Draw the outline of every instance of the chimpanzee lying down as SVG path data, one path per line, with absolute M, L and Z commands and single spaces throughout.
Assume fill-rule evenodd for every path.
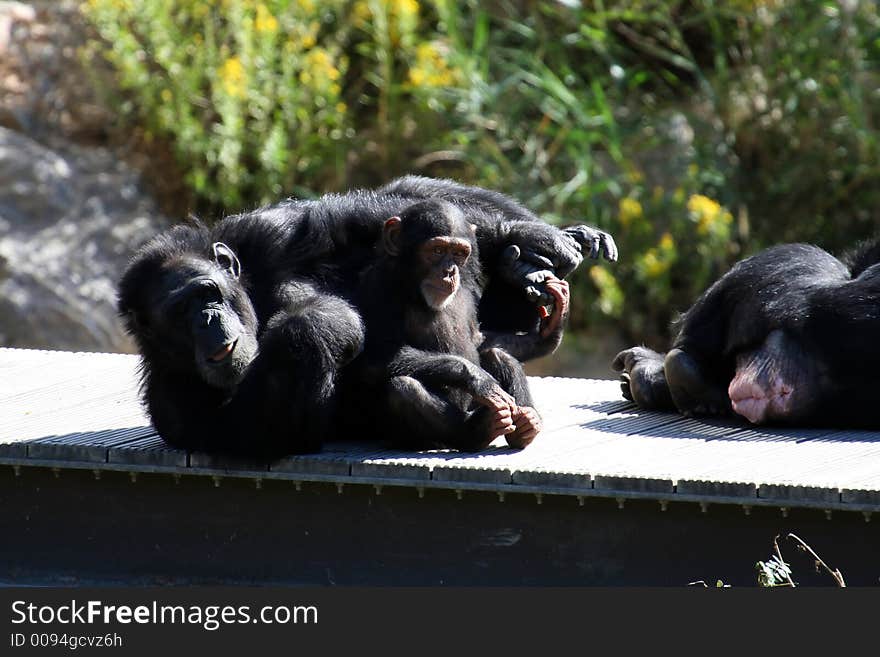
M 339 371 L 363 349 L 363 321 L 350 300 L 364 269 L 375 260 L 386 221 L 420 200 L 435 198 L 451 203 L 473 224 L 481 255 L 479 320 L 485 328 L 499 333 L 544 332 L 537 308 L 548 301 L 534 291 L 546 273 L 562 278 L 573 271 L 585 255 L 617 259 L 612 237 L 583 225 L 561 230 L 545 223 L 510 198 L 496 192 L 449 181 L 408 176 L 379 189 L 327 195 L 315 200 L 293 200 L 226 218 L 211 227 L 181 224 L 157 236 L 134 255 L 119 284 L 119 312 L 141 355 L 143 399 L 157 432 L 170 444 L 187 449 L 269 456 L 318 450 L 337 422 Z M 520 342 L 519 359 L 526 360 L 553 351 L 561 335 L 561 329 L 549 339 Z M 392 280 L 386 294 L 406 283 Z
M 678 333 L 669 352 L 664 355 L 639 346 L 618 353 L 611 367 L 620 373 L 623 395 L 645 409 L 675 410 L 686 415 L 737 414 L 756 424 L 775 423 L 854 427 L 880 427 L 878 372 L 880 367 L 880 239 L 862 245 L 840 260 L 814 245 L 788 244 L 773 247 L 741 261 L 712 285 L 680 319 Z

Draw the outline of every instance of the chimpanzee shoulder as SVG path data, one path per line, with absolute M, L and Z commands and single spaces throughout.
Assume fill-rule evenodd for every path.
M 848 267 L 853 278 L 857 277 L 868 268 L 876 264 L 880 263 L 880 235 L 871 239 L 865 240 L 843 254 L 841 259 Z

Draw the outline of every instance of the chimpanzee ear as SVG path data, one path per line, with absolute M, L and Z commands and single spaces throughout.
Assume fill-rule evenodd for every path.
M 383 229 L 382 242 L 386 253 L 392 256 L 397 256 L 400 252 L 400 239 L 401 219 L 397 216 L 393 216 L 385 221 Z
M 132 308 L 126 307 L 121 307 L 119 314 L 126 330 L 130 335 L 148 339 L 153 337 L 153 333 L 148 318 L 141 313 Z
M 230 247 L 221 242 L 215 242 L 212 246 L 213 254 L 215 263 L 219 266 L 234 279 L 240 278 L 241 266 L 237 257 Z

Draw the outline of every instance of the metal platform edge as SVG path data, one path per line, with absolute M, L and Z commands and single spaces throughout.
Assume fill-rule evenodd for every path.
M 460 499 L 467 492 L 496 493 L 500 502 L 504 502 L 508 494 L 533 496 L 539 506 L 547 495 L 571 497 L 582 506 L 587 498 L 613 499 L 622 510 L 627 500 L 652 500 L 658 502 L 660 512 L 665 511 L 669 503 L 684 503 L 698 505 L 704 514 L 710 505 L 740 506 L 747 516 L 754 507 L 779 508 L 784 518 L 792 508 L 822 511 L 829 517 L 832 511 L 860 512 L 868 523 L 873 513 L 880 512 L 880 502 L 863 503 L 839 501 L 781 499 L 756 496 L 752 497 L 683 493 L 673 492 L 660 492 L 626 489 L 562 487 L 438 480 L 418 480 L 363 476 L 240 470 L 233 471 L 222 469 L 191 467 L 182 467 L 8 458 L 2 457 L 0 465 L 10 466 L 18 477 L 22 467 L 49 470 L 58 478 L 63 470 L 91 471 L 99 481 L 103 473 L 127 473 L 135 484 L 139 475 L 167 475 L 175 479 L 185 476 L 212 478 L 214 486 L 221 487 L 223 479 L 253 480 L 258 489 L 264 480 L 289 481 L 298 488 L 305 483 L 335 484 L 341 494 L 345 485 L 370 486 L 379 496 L 385 487 L 410 488 L 422 498 L 426 490 L 443 490 L 455 492 Z

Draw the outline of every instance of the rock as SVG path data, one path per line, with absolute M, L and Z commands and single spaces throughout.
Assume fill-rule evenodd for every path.
M 73 0 L 37 0 L 27 3 L 0 1 L 0 263 L 0 345 L 75 350 L 133 351 L 133 346 L 123 332 L 115 312 L 116 283 L 133 250 L 166 225 L 151 197 L 144 191 L 135 170 L 123 163 L 121 149 L 109 150 L 106 134 L 113 115 L 98 103 L 77 54 L 88 35 Z
M 60 144 L 69 140 L 99 144 L 107 139 L 107 127 L 113 122 L 113 113 L 99 101 L 89 76 L 105 66 L 101 61 L 89 62 L 87 71 L 79 53 L 90 35 L 74 0 L 34 0 L 28 3 L 0 1 L 0 126 L 12 128 L 51 145 Z
M 133 351 L 133 347 L 123 332 L 115 311 L 116 284 L 133 250 L 168 224 L 157 212 L 154 201 L 140 190 L 138 175 L 107 149 L 69 145 L 63 153 L 49 148 L 20 133 L 0 127 L 0 345 L 74 350 Z

